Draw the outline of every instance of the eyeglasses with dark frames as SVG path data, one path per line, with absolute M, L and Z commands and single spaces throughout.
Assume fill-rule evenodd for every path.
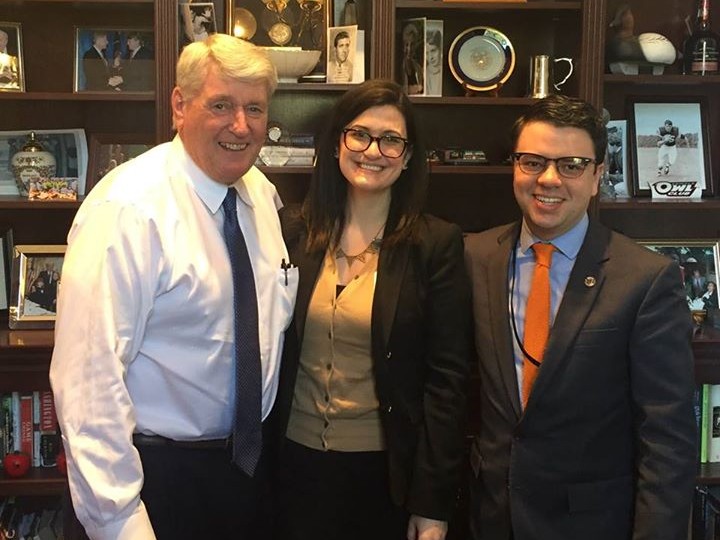
M 548 167 L 550 162 L 554 162 L 559 175 L 565 178 L 573 179 L 582 176 L 587 167 L 590 163 L 597 164 L 596 160 L 590 158 L 570 156 L 572 157 L 549 158 L 541 155 L 530 153 L 513 153 L 511 156 L 522 172 L 531 175 L 538 175 L 543 173 Z
M 368 149 L 374 141 L 376 142 L 380 153 L 384 156 L 390 158 L 398 158 L 402 156 L 410 144 L 408 140 L 399 136 L 389 135 L 385 135 L 377 137 L 371 135 L 366 131 L 354 128 L 346 128 L 342 130 L 344 144 L 347 149 L 356 152 L 362 152 Z

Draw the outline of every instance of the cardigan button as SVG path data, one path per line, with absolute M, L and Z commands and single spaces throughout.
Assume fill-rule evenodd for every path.
M 391 413 L 393 408 L 392 405 L 391 405 L 387 407 L 386 410 L 387 413 Z
M 390 359 L 392 357 L 392 353 L 390 350 L 386 355 L 386 359 Z

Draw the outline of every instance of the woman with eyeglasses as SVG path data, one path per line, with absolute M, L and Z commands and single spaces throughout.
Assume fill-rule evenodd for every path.
M 461 229 L 422 212 L 428 179 L 425 151 L 419 137 L 411 103 L 396 82 L 372 79 L 348 91 L 335 105 L 319 143 L 316 166 L 303 208 L 282 215 L 290 256 L 301 270 L 294 325 L 287 334 L 276 413 L 285 438 L 280 455 L 278 537 L 284 540 L 388 539 L 443 540 L 455 502 L 460 479 L 469 357 L 469 289 L 463 261 Z

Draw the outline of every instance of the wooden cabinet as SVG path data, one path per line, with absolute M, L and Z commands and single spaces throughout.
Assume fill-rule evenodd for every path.
M 530 56 L 539 54 L 573 58 L 575 72 L 562 91 L 607 108 L 613 118 L 625 118 L 627 95 L 702 95 L 708 99 L 711 145 L 720 141 L 720 77 L 685 77 L 674 68 L 661 76 L 623 76 L 606 74 L 604 52 L 608 15 L 617 8 L 621 0 L 529 0 L 523 3 L 493 2 L 442 2 L 438 0 L 365 0 L 370 9 L 363 10 L 366 39 L 366 77 L 396 78 L 400 52 L 400 20 L 418 17 L 444 20 L 444 76 L 442 97 L 412 97 L 430 149 L 454 147 L 485 150 L 489 166 L 454 166 L 432 163 L 428 211 L 460 224 L 466 231 L 480 231 L 519 217 L 512 191 L 512 171 L 507 159 L 510 149 L 509 131 L 516 117 L 535 100 L 527 96 Z M 174 83 L 178 22 L 176 0 L 17 0 L 0 3 L 0 20 L 22 23 L 26 82 L 26 93 L 0 93 L 0 130 L 84 128 L 87 133 L 150 133 L 158 143 L 173 137 L 169 97 Z M 153 27 L 156 62 L 155 92 L 147 94 L 73 93 L 74 26 Z M 646 198 L 594 204 L 591 210 L 604 222 L 634 238 L 720 238 L 720 198 L 714 197 L 694 203 L 655 203 Z M 467 95 L 447 67 L 447 54 L 458 33 L 475 26 L 490 26 L 503 32 L 512 42 L 515 54 L 514 73 L 497 94 Z M 0 391 L 47 388 L 47 371 L 52 345 L 50 332 L 0 330 Z M 61 244 L 80 203 L 34 204 L 15 197 L 0 197 L 0 225 L 12 226 L 16 243 Z M 325 112 L 350 85 L 304 84 L 280 84 L 270 109 L 270 120 L 280 121 L 290 133 L 316 133 L 323 125 Z M 637 12 L 638 31 L 658 31 L 671 37 L 679 48 L 683 33 L 677 28 L 676 0 L 658 0 L 669 9 L 657 9 L 657 0 L 631 0 Z M 698 381 L 720 383 L 720 332 L 710 329 L 695 339 Z M 0 495 L 64 493 L 65 481 L 51 471 L 38 471 L 29 478 L 11 481 L 0 477 Z M 301 202 L 308 186 L 310 167 L 264 167 L 286 202 Z M 700 472 L 705 482 L 720 482 L 720 471 L 711 466 Z M 720 171 L 720 151 L 711 152 L 712 171 Z M 714 2 L 714 20 L 720 25 L 720 2 Z M 7 328 L 7 316 L 0 318 L 0 327 Z M 72 530 L 66 537 L 77 538 L 80 533 Z

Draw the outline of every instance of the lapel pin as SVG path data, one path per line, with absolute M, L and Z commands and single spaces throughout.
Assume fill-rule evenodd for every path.
M 584 282 L 585 286 L 590 288 L 595 286 L 596 284 L 596 278 L 592 276 L 586 276 L 584 280 Z

